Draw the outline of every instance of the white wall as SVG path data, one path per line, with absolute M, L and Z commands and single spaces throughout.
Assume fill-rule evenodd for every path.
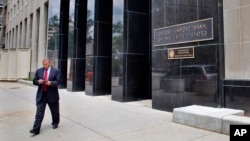
M 46 56 L 47 40 L 47 28 L 46 23 L 47 25 L 48 4 L 48 0 L 12 0 L 7 2 L 7 11 L 6 34 L 5 46 L 7 49 L 16 48 L 31 48 L 31 53 L 30 70 L 27 72 L 34 72 L 37 68 L 42 66 L 42 59 Z
M 223 0 L 224 16 L 224 26 L 225 54 L 225 77 L 228 79 L 250 79 L 250 27 L 249 29 L 250 21 L 250 0 Z
M 29 77 L 30 63 L 30 49 L 28 48 L 20 48 L 18 49 L 0 49 L 0 53 L 1 57 L 0 62 L 0 80 L 16 80 L 20 78 L 27 78 Z

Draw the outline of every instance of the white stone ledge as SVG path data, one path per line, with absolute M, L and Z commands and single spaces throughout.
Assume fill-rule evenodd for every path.
M 223 118 L 222 130 L 223 128 L 223 134 L 228 134 L 229 136 L 230 132 L 230 125 L 246 125 L 246 124 L 250 125 L 250 117 L 235 115 L 230 115 Z
M 179 108 L 175 108 L 173 112 L 173 122 L 179 123 L 185 125 L 212 131 L 220 133 L 228 134 L 230 125 L 232 119 L 238 121 L 236 120 L 241 120 L 240 118 L 238 119 L 235 117 L 231 117 L 231 120 L 229 117 L 233 115 L 238 115 L 238 117 L 243 117 L 245 111 L 241 110 L 232 109 L 224 108 L 215 108 L 203 106 L 193 105 L 191 106 L 183 107 Z M 227 121 L 223 120 L 227 119 Z

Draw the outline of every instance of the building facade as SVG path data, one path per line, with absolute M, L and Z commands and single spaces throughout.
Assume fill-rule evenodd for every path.
M 5 48 L 4 43 L 5 37 L 5 33 L 4 35 L 5 31 L 5 22 L 6 22 L 5 20 L 6 16 L 5 18 L 6 12 L 5 14 L 6 8 L 6 2 L 5 0 L 1 0 L 0 3 L 0 44 L 1 42 L 0 46 L 1 48 Z
M 26 58 L 28 69 L 23 71 L 17 67 L 19 71 L 31 75 L 39 67 L 44 56 L 50 57 L 54 65 L 60 69 L 62 82 L 60 87 L 73 91 L 85 91 L 87 95 L 106 95 L 110 94 L 113 100 L 124 102 L 145 99 L 152 99 L 152 107 L 161 110 L 171 111 L 175 108 L 194 104 L 215 107 L 225 107 L 245 110 L 246 114 L 250 115 L 250 99 L 249 95 L 250 87 L 249 59 L 250 48 L 249 44 L 250 38 L 250 30 L 248 26 L 250 20 L 247 15 L 250 14 L 250 0 L 146 0 L 142 2 L 137 0 L 40 0 L 8 0 L 6 5 L 1 9 L 5 9 L 6 23 L 3 30 L 4 44 L 4 49 L 1 49 L 0 55 L 6 58 L 8 50 L 29 49 L 30 58 Z M 8 76 L 6 72 L 0 69 L 0 79 Z M 7 63 L 0 59 L 1 64 Z M 19 67 L 19 63 L 14 63 Z
M 39 1 L 31 0 L 8 0 L 7 4 L 6 27 L 5 36 L 6 38 L 5 43 L 5 47 L 8 48 L 30 48 L 32 49 L 31 58 L 31 68 L 30 72 L 34 72 L 41 63 L 37 62 L 41 62 L 43 57 L 46 56 L 47 40 L 46 35 L 47 37 L 47 29 L 48 1 L 44 0 Z

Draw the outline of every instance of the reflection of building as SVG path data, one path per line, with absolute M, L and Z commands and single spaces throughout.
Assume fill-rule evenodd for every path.
M 37 67 L 41 65 L 40 61 L 45 56 L 52 57 L 55 65 L 61 70 L 63 81 L 63 88 L 74 91 L 85 91 L 89 95 L 102 95 L 111 94 L 113 100 L 122 101 L 129 101 L 145 99 L 152 99 L 153 108 L 172 111 L 172 108 L 194 104 L 216 107 L 218 106 L 243 109 L 250 114 L 250 97 L 244 93 L 249 91 L 250 77 L 249 52 L 250 31 L 248 27 L 249 4 L 235 0 L 235 4 L 226 0 L 204 0 L 200 2 L 168 0 L 147 0 L 142 2 L 133 0 L 92 0 L 85 1 L 65 0 L 14 0 L 7 2 L 6 14 L 8 23 L 4 26 L 5 50 L 14 50 L 20 48 L 31 48 L 31 59 L 27 66 L 31 66 L 27 73 L 34 72 Z M 174 80 L 164 81 L 168 85 L 176 89 L 166 90 L 160 88 L 160 78 L 174 67 L 189 65 L 200 65 L 208 64 L 216 66 L 218 76 L 215 82 L 197 80 L 193 86 L 200 87 L 210 87 L 214 90 L 195 88 L 192 92 L 181 89 L 185 86 L 185 79 L 180 73 Z M 194 48 L 193 52 L 194 58 L 187 58 L 184 49 L 177 53 L 185 57 L 172 57 L 177 54 L 167 50 L 184 48 L 190 46 Z M 91 84 L 85 81 L 85 64 L 92 68 L 91 77 Z M 196 22 L 204 19 L 212 19 L 207 25 Z M 159 37 L 154 35 L 156 29 L 169 29 L 158 32 Z M 155 46 L 154 41 L 165 41 L 162 44 Z M 212 38 L 200 39 L 210 33 Z M 190 77 L 195 76 L 199 72 L 193 72 Z M 56 15 L 53 20 L 50 16 Z
M 49 27 L 48 30 L 48 40 L 52 39 L 51 38 L 51 36 L 53 36 L 56 31 L 53 27 Z
M 5 31 L 5 29 L 6 19 L 5 21 L 6 15 L 7 6 L 6 1 L 8 0 L 0 0 L 0 48 L 5 48 L 5 33 L 4 35 Z

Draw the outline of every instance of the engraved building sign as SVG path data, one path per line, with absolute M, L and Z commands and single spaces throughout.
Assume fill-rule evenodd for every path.
M 207 18 L 209 19 L 205 19 L 192 22 L 175 25 L 166 27 L 160 28 L 154 30 L 154 46 L 158 46 L 175 44 L 191 42 L 198 41 L 210 40 L 214 39 L 213 32 L 213 18 Z
M 192 45 L 191 47 L 187 47 L 173 48 L 169 48 L 168 51 L 168 59 L 183 59 L 194 58 L 194 48 Z

